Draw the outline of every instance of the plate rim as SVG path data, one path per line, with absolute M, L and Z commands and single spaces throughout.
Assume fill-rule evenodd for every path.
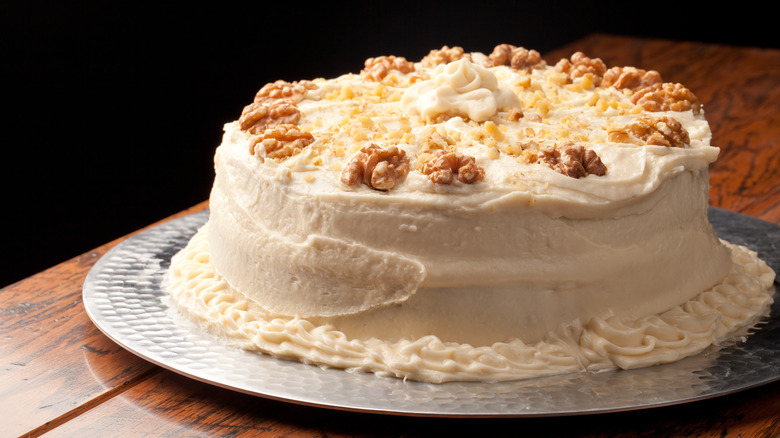
M 264 390 L 244 384 L 215 378 L 177 364 L 164 356 L 152 354 L 140 342 L 145 340 L 136 336 L 130 340 L 107 321 L 98 308 L 95 290 L 99 275 L 106 274 L 108 261 L 124 252 L 133 253 L 132 245 L 158 234 L 179 239 L 186 242 L 196 229 L 208 219 L 210 209 L 206 208 L 156 225 L 124 239 L 98 259 L 87 274 L 82 289 L 83 304 L 90 319 L 101 332 L 124 349 L 143 359 L 163 368 L 189 378 L 218 387 L 268 399 L 320 408 L 403 416 L 477 418 L 566 416 L 628 411 L 681 404 L 722 396 L 768 384 L 780 380 L 780 359 L 770 364 L 778 370 L 775 374 L 739 383 L 732 377 L 732 385 L 683 397 L 656 398 L 630 404 L 585 408 L 484 410 L 463 408 L 453 410 L 451 406 L 421 405 L 416 408 L 400 407 L 367 402 L 365 398 L 335 401 L 315 392 L 307 396 L 281 391 Z M 469 382 L 451 382 L 439 384 L 406 381 L 393 377 L 376 376 L 370 373 L 358 373 L 306 364 L 285 359 L 278 359 L 262 354 L 244 351 L 234 347 L 221 346 L 251 361 L 254 357 L 278 364 L 295 372 L 324 376 L 331 380 L 358 380 L 388 383 L 387 387 L 404 390 L 418 389 L 428 392 L 451 388 L 468 393 L 468 387 L 481 392 L 493 385 L 499 387 L 531 381 L 537 383 L 561 377 L 557 376 L 541 377 L 525 381 L 489 383 Z M 780 232 L 780 226 L 743 214 L 715 207 L 709 207 L 709 216 L 723 218 Z M 202 331 L 182 318 L 174 318 L 171 310 L 157 317 L 180 328 L 189 335 L 201 336 L 217 341 L 216 337 Z M 611 374 L 647 373 L 646 369 L 633 370 L 611 370 L 595 372 L 584 371 L 565 375 L 565 379 L 581 380 L 590 376 L 607 377 Z M 780 326 L 779 302 L 776 298 L 770 315 L 764 322 Z M 149 288 L 156 293 L 147 297 L 155 297 L 166 307 L 161 284 L 152 282 Z M 162 276 L 170 255 L 163 253 L 160 259 L 148 263 L 159 263 L 159 268 L 153 275 Z M 703 352 L 696 356 L 715 353 L 719 355 L 735 346 L 728 346 L 718 352 Z M 780 261 L 780 254 L 771 254 L 773 258 L 772 268 L 777 272 L 776 259 Z M 657 371 L 675 364 L 651 366 Z M 752 333 L 745 345 L 756 335 Z M 780 349 L 780 343 L 775 348 Z

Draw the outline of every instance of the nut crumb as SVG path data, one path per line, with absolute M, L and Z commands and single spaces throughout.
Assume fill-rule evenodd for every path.
M 539 156 L 539 161 L 562 174 L 574 178 L 579 178 L 591 175 L 603 176 L 608 171 L 606 167 L 598 156 L 595 151 L 585 148 L 578 144 L 568 142 L 559 146 L 542 148 L 538 150 Z
M 536 113 L 532 113 L 523 117 L 525 117 L 527 121 L 539 123 L 537 122 L 542 122 L 543 119 L 542 119 L 541 115 L 540 115 Z
M 312 134 L 307 132 L 301 131 L 297 126 L 290 124 L 283 124 L 267 129 L 250 144 L 250 154 L 255 155 L 261 158 L 265 157 L 273 159 L 282 160 L 298 153 L 315 140 Z M 262 152 L 257 149 L 261 147 L 263 148 Z
M 524 115 L 522 110 L 517 108 L 513 108 L 508 111 L 508 112 L 506 117 L 508 121 L 517 121 L 521 119 Z
M 384 148 L 372 143 L 360 149 L 343 169 L 340 178 L 341 182 L 348 186 L 352 186 L 362 183 L 374 189 L 385 191 L 392 189 L 397 185 L 398 181 L 405 177 L 409 170 L 409 162 L 405 151 L 395 146 L 389 146 Z
M 422 140 L 422 148 L 424 151 L 443 150 L 448 150 L 452 148 L 456 143 L 456 142 L 445 133 L 442 133 L 437 131 L 433 131 L 427 136 Z
M 484 169 L 477 165 L 474 157 L 464 155 L 453 152 L 445 152 L 441 151 L 423 165 L 421 172 L 429 177 L 433 183 L 447 185 L 453 183 L 456 175 L 458 181 L 467 184 L 472 184 L 483 180 L 484 176 Z

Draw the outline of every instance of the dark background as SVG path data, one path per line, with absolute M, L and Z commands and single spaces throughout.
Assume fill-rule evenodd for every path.
M 538 50 L 543 53 L 594 32 L 598 32 L 778 48 L 778 29 L 769 12 L 755 3 L 730 4 L 729 9 L 716 7 L 714 3 L 631 3 L 535 1 L 431 2 L 319 2 L 319 7 L 297 2 L 166 3 L 74 1 L 30 1 L 0 1 L 0 80 L 2 84 L 0 146 L 2 196 L 0 288 L 207 199 L 213 176 L 212 157 L 224 123 L 235 119 L 261 86 L 276 79 L 295 80 L 334 76 L 361 69 L 366 57 L 395 54 L 416 62 L 435 47 L 459 45 L 468 51 L 490 52 L 496 44 L 508 43 Z

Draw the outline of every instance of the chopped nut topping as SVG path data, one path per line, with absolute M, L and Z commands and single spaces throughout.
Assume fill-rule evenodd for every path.
M 602 60 L 598 58 L 589 58 L 581 52 L 575 52 L 569 59 L 563 58 L 555 65 L 555 71 L 568 74 L 570 81 L 586 75 L 591 75 L 595 85 L 600 84 L 602 77 L 607 71 L 606 66 Z
M 542 116 L 536 113 L 531 113 L 533 114 L 530 114 L 526 117 L 524 116 L 528 121 L 533 122 L 541 122 L 542 120 Z
M 669 83 L 656 84 L 637 90 L 631 97 L 632 102 L 648 111 L 654 112 L 665 111 L 683 111 L 692 110 L 694 114 L 699 114 L 701 105 L 697 97 L 688 89 L 681 84 Z
M 398 181 L 407 175 L 409 168 L 409 162 L 405 152 L 397 147 L 393 146 L 382 148 L 372 143 L 360 149 L 342 171 L 340 181 L 348 186 L 352 186 L 362 183 L 374 189 L 386 191 L 394 188 Z
M 431 181 L 436 184 L 452 184 L 456 174 L 458 181 L 467 184 L 472 184 L 481 181 L 484 177 L 484 170 L 476 164 L 474 157 L 464 155 L 453 152 L 444 152 L 442 151 L 424 164 L 421 170 L 423 174 L 428 175 Z
M 431 68 L 441 64 L 447 64 L 458 60 L 464 58 L 471 60 L 471 55 L 464 52 L 462 47 L 455 46 L 451 48 L 445 45 L 440 50 L 431 50 L 421 61 L 421 63 L 424 67 Z
M 501 44 L 496 46 L 491 54 L 487 58 L 484 63 L 484 67 L 510 66 L 514 69 L 519 70 L 525 70 L 529 71 L 534 68 L 540 68 L 546 66 L 546 62 L 541 57 L 540 53 L 535 50 L 529 50 L 522 47 L 518 47 L 508 44 Z
M 427 151 L 432 150 L 439 150 L 448 149 L 457 143 L 454 140 L 445 134 L 434 131 L 428 136 L 423 139 L 422 142 L 423 149 Z
M 697 97 L 681 84 L 664 83 L 657 71 L 628 67 L 607 68 L 602 60 L 576 52 L 549 67 L 536 51 L 501 43 L 488 56 L 465 52 L 462 47 L 445 45 L 430 51 L 417 63 L 393 55 L 368 58 L 361 73 L 330 81 L 321 80 L 289 82 L 280 80 L 266 84 L 256 94 L 253 102 L 244 108 L 238 124 L 250 140 L 250 153 L 261 159 L 299 161 L 306 165 L 293 168 L 319 178 L 319 172 L 334 172 L 346 186 L 367 186 L 377 191 L 397 190 L 411 171 L 414 179 L 426 178 L 441 189 L 440 184 L 472 184 L 485 179 L 492 166 L 498 164 L 495 179 L 503 184 L 511 173 L 520 179 L 529 166 L 543 166 L 568 177 L 577 178 L 615 173 L 611 163 L 609 170 L 596 151 L 604 151 L 594 144 L 603 142 L 683 148 L 698 144 L 686 130 L 688 118 L 676 117 L 672 111 L 702 111 Z M 426 97 L 405 92 L 411 85 L 435 78 L 431 71 L 467 59 L 491 67 L 490 80 L 502 87 L 501 94 L 492 89 L 497 108 L 488 119 L 463 117 L 447 122 L 456 112 L 411 117 L 402 109 L 406 101 L 424 102 Z M 326 83 L 323 106 L 303 104 L 320 96 L 316 89 Z M 480 94 L 465 99 L 470 105 Z M 522 170 L 511 169 L 517 163 Z
M 259 134 L 269 128 L 283 124 L 296 124 L 300 120 L 301 114 L 296 106 L 283 100 L 268 100 L 266 101 L 254 102 L 243 109 L 242 114 L 239 119 L 239 123 L 241 130 L 247 131 L 253 134 Z
M 539 151 L 539 160 L 553 169 L 564 175 L 575 178 L 584 177 L 593 174 L 593 175 L 602 176 L 606 174 L 607 169 L 598 156 L 595 151 L 583 147 L 570 142 L 559 146 L 542 148 Z
M 669 117 L 664 117 L 652 118 L 643 116 L 637 119 L 622 130 L 614 130 L 609 132 L 608 136 L 610 140 L 616 142 L 666 146 L 683 148 L 690 144 L 690 140 L 689 135 L 680 122 L 673 118 Z
M 250 154 L 255 155 L 262 158 L 264 156 L 268 158 L 281 160 L 300 152 L 304 148 L 310 144 L 315 140 L 312 134 L 307 132 L 301 131 L 297 126 L 290 124 L 283 124 L 265 130 L 260 136 L 250 143 Z M 260 146 L 264 149 L 264 154 L 257 151 Z
M 277 80 L 262 87 L 256 94 L 254 101 L 259 102 L 271 99 L 282 99 L 287 100 L 290 104 L 295 104 L 303 100 L 307 91 L 318 88 L 312 81 L 296 81 L 291 83 L 283 80 Z
M 512 108 L 507 114 L 507 120 L 510 121 L 517 121 L 522 118 L 524 117 L 523 111 L 517 108 Z
M 415 70 L 414 63 L 407 61 L 404 57 L 388 56 L 379 56 L 381 57 L 369 58 L 365 61 L 365 67 L 361 73 L 369 79 L 380 81 L 387 76 L 391 70 L 396 70 L 402 73 L 410 73 Z
M 628 66 L 630 67 L 614 67 L 608 70 L 604 74 L 601 86 L 606 88 L 610 86 L 619 89 L 625 89 L 636 90 L 657 84 L 662 83 L 661 75 L 656 71 L 652 70 L 649 71 Z

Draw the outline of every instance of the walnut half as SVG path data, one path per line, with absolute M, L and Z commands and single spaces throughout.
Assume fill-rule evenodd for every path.
M 272 127 L 284 124 L 297 124 L 301 117 L 301 114 L 296 105 L 290 103 L 284 100 L 267 100 L 263 101 L 256 101 L 249 105 L 245 106 L 239 119 L 239 123 L 240 129 L 253 134 L 260 134 L 265 130 Z
M 508 44 L 501 44 L 494 47 L 494 49 L 484 62 L 484 66 L 489 68 L 499 66 L 510 66 L 516 70 L 524 70 L 529 71 L 534 68 L 540 68 L 546 66 L 546 62 L 541 57 L 540 53 L 535 50 L 529 50 L 523 47 L 518 47 Z
M 453 152 L 448 152 L 440 151 L 437 155 L 425 163 L 420 171 L 424 174 L 428 175 L 431 181 L 436 184 L 442 184 L 447 185 L 453 183 L 456 175 L 458 181 L 467 184 L 472 184 L 483 180 L 484 176 L 484 170 L 476 164 L 474 157 L 464 155 Z
M 647 111 L 655 112 L 666 111 L 684 111 L 691 110 L 695 114 L 700 113 L 701 105 L 698 99 L 691 91 L 681 84 L 677 83 L 657 83 L 650 86 L 642 88 L 636 91 L 631 97 L 633 103 L 640 106 Z
M 303 100 L 306 92 L 317 88 L 317 85 L 310 81 L 301 81 L 289 82 L 282 80 L 269 83 L 263 86 L 256 94 L 254 101 L 259 102 L 269 100 L 273 100 L 282 99 L 287 101 L 291 104 L 296 104 Z
M 297 124 L 300 119 L 301 114 L 296 104 L 303 100 L 307 91 L 318 88 L 312 81 L 289 82 L 278 80 L 264 85 L 256 94 L 253 102 L 243 108 L 239 121 L 240 129 L 253 134 L 260 134 L 266 129 L 285 124 Z
M 341 182 L 348 186 L 354 186 L 362 183 L 374 189 L 386 191 L 395 187 L 398 181 L 405 177 L 409 171 L 409 161 L 404 150 L 392 145 L 384 148 L 372 143 L 360 149 L 343 169 L 340 178 Z
M 591 175 L 604 176 L 608 170 L 595 151 L 583 147 L 573 143 L 569 142 L 562 145 L 551 148 L 543 148 L 539 150 L 538 160 L 564 175 L 575 178 L 579 178 Z
M 658 71 L 638 69 L 634 67 L 611 67 L 604 75 L 601 87 L 613 87 L 619 89 L 625 89 L 636 90 L 657 84 L 662 83 L 662 79 Z
M 436 49 L 430 51 L 421 61 L 421 65 L 424 67 L 432 68 L 438 65 L 445 64 L 464 58 L 471 60 L 471 55 L 467 53 L 464 53 L 464 49 L 458 46 L 450 47 L 445 45 L 440 49 L 436 50 Z
M 391 70 L 396 70 L 402 73 L 410 73 L 415 70 L 414 63 L 408 61 L 403 57 L 397 57 L 392 55 L 390 56 L 384 56 L 368 58 L 364 64 L 364 68 L 361 73 L 367 78 L 376 81 L 380 81 L 386 77 Z
M 310 144 L 315 140 L 311 133 L 300 130 L 297 126 L 289 124 L 284 124 L 267 129 L 250 144 L 250 154 L 255 155 L 261 158 L 265 157 L 273 159 L 284 159 L 297 153 Z M 263 147 L 263 153 L 258 153 L 258 147 Z
M 575 52 L 569 59 L 563 58 L 555 65 L 555 71 L 568 74 L 570 81 L 586 75 L 592 75 L 594 80 L 594 84 L 599 85 L 603 77 L 607 70 L 606 66 L 600 58 L 591 58 L 580 52 Z
M 687 131 L 678 120 L 666 116 L 652 118 L 643 115 L 622 129 L 612 130 L 607 133 L 610 141 L 621 143 L 628 143 L 666 146 L 683 148 L 690 144 L 690 138 Z

